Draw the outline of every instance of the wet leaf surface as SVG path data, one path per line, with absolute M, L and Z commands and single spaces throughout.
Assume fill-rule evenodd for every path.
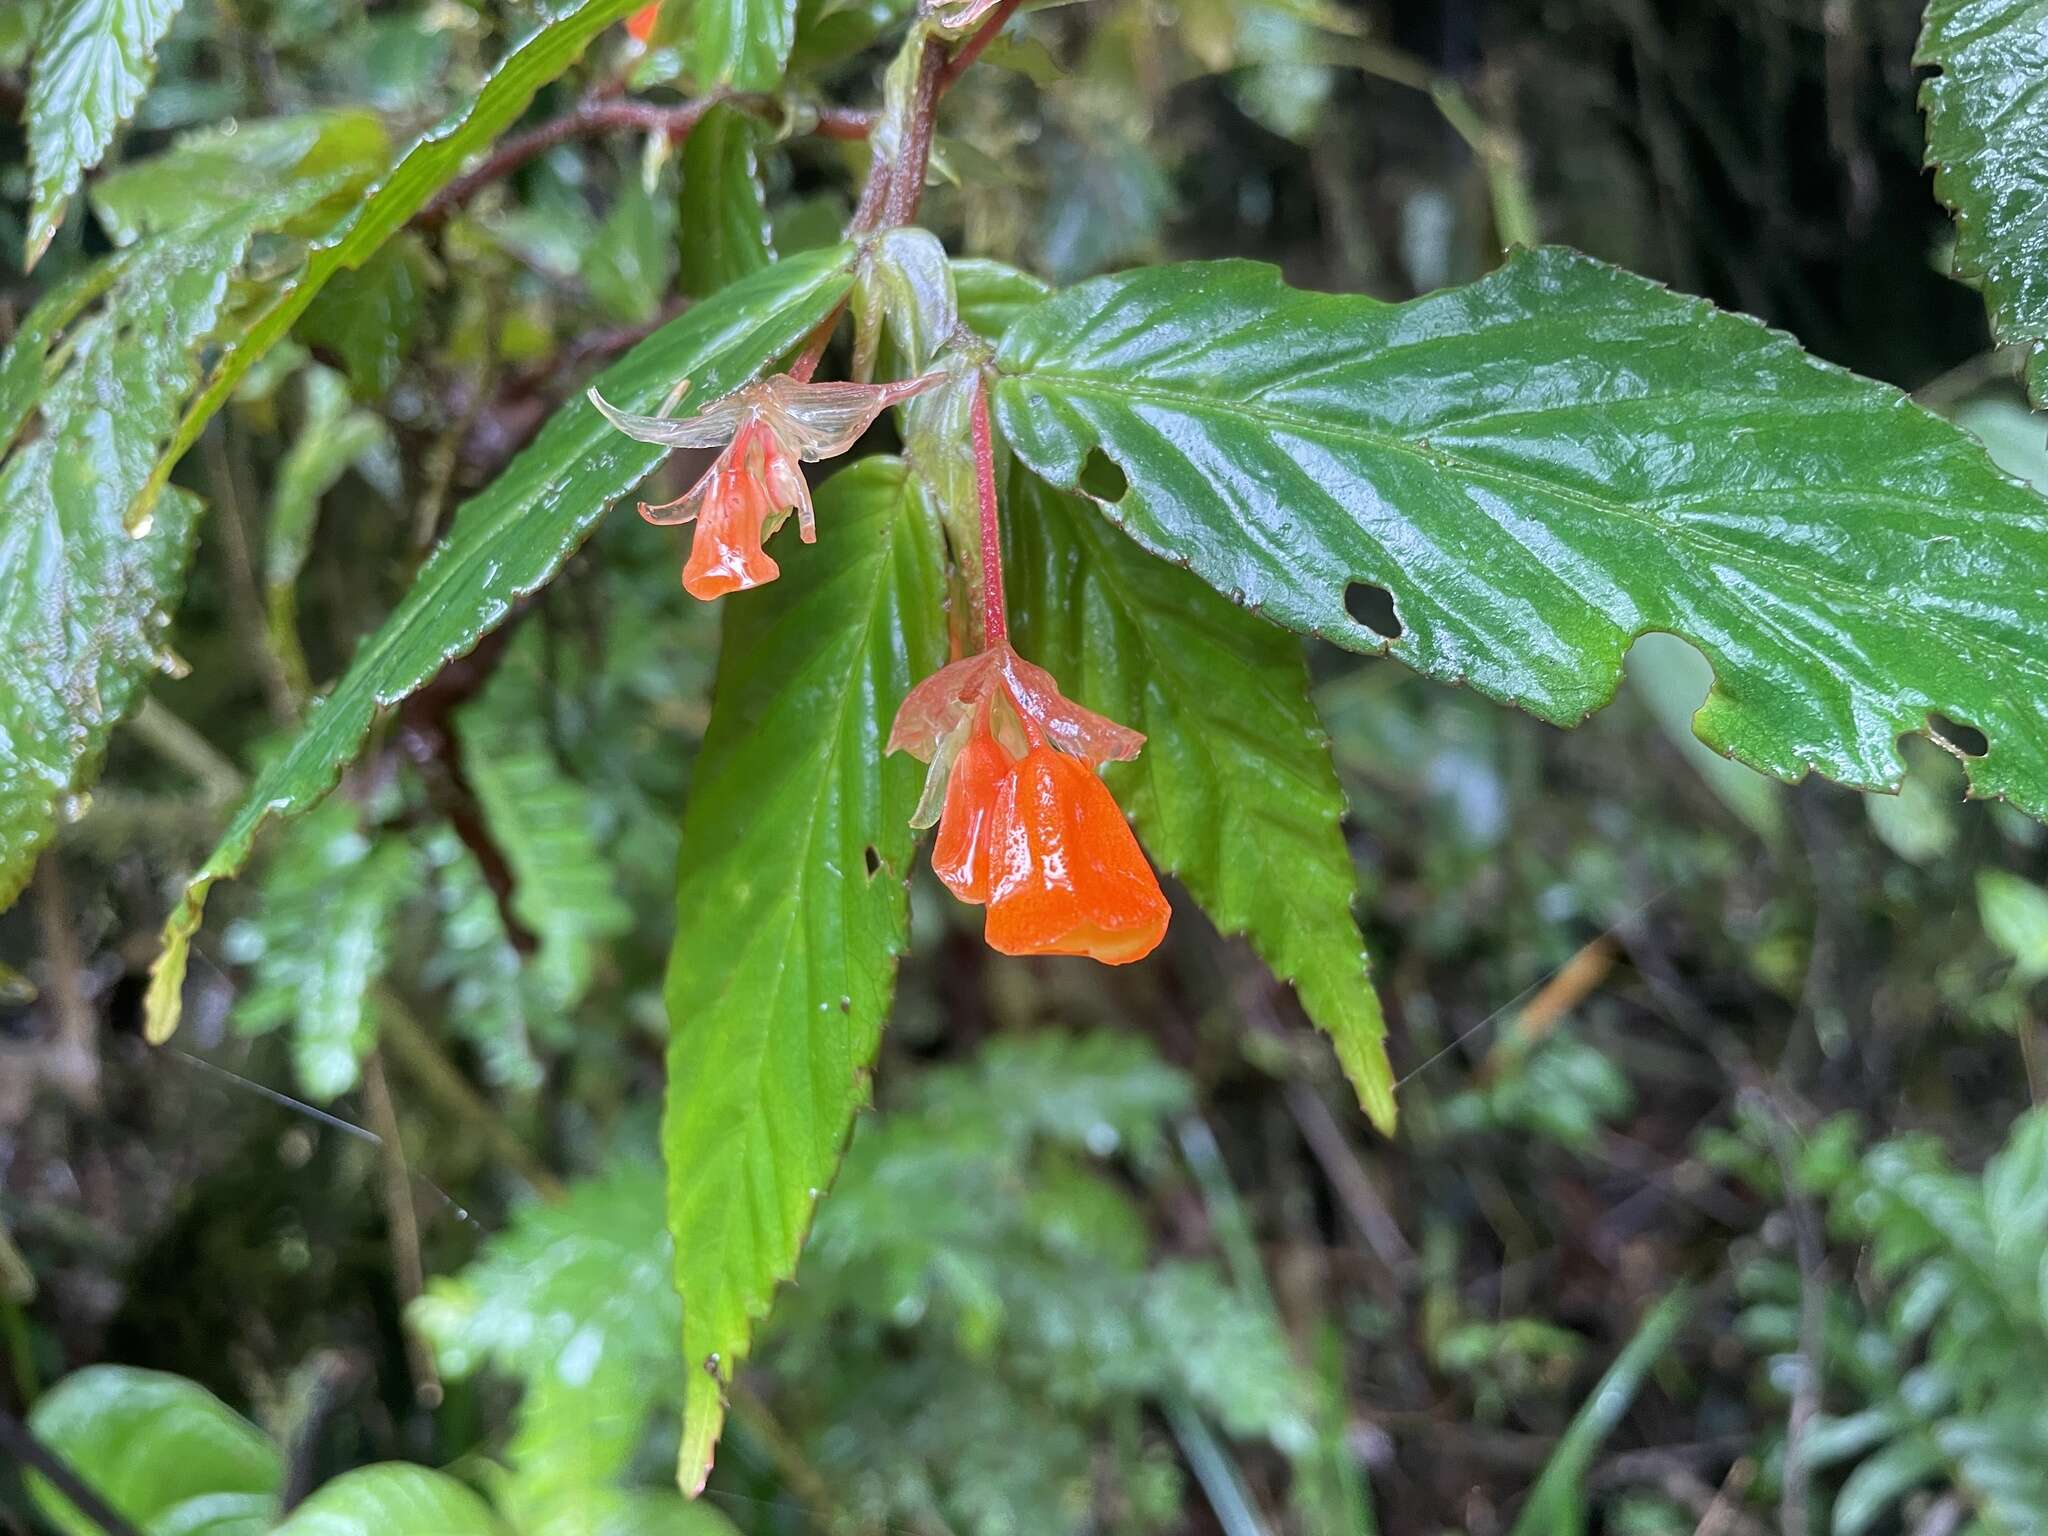
M 1677 633 L 1707 654 L 1718 681 L 1693 723 L 1708 745 L 1789 780 L 1813 769 L 1858 788 L 1895 788 L 1903 772 L 1895 741 L 1937 712 L 1983 731 L 1990 750 L 1969 763 L 1974 791 L 2048 814 L 2048 503 L 1995 468 L 1976 442 L 1897 392 L 1809 357 L 1787 336 L 1566 250 L 1525 251 L 1483 281 L 1399 305 L 1289 290 L 1272 267 L 1242 262 L 1166 266 L 1094 280 L 1052 297 L 1013 323 L 999 352 L 998 418 L 1021 459 L 1056 484 L 1073 485 L 1092 469 L 1107 512 L 1142 543 L 1273 620 L 1359 650 L 1375 650 L 1561 725 L 1575 724 L 1611 699 L 1630 640 L 1651 629 Z M 1391 599 L 1391 636 L 1353 616 L 1346 601 L 1377 587 Z

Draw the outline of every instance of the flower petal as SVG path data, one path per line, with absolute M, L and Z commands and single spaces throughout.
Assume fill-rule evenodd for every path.
M 732 439 L 747 415 L 759 407 L 747 387 L 715 401 L 691 417 L 676 419 L 632 413 L 615 408 L 592 387 L 586 391 L 588 399 L 615 428 L 634 440 L 672 448 L 700 449 L 723 446 Z
M 1038 745 L 1004 777 L 993 814 L 985 939 L 993 949 L 1012 955 L 1081 955 L 1109 964 L 1124 964 L 1148 954 L 1164 937 L 1171 910 L 1123 815 L 1102 780 L 1078 758 Z
M 830 458 L 846 452 L 884 409 L 922 392 L 945 377 L 935 372 L 916 379 L 876 385 L 841 381 L 802 384 L 786 374 L 774 375 L 759 386 L 762 406 L 782 440 L 806 462 Z
M 932 761 L 942 742 L 968 718 L 975 706 L 987 697 L 996 679 L 998 652 L 985 652 L 953 661 L 913 687 L 898 710 L 886 747 L 886 752 L 907 751 L 921 761 Z
M 1037 723 L 1054 744 L 1095 767 L 1110 761 L 1126 761 L 1136 757 L 1144 744 L 1145 735 L 1065 699 L 1050 672 L 1026 661 L 1006 646 L 997 651 L 1002 676 L 1020 713 Z

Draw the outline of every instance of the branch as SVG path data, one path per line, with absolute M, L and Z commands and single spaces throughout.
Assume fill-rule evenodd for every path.
M 625 99 L 590 99 L 562 116 L 506 139 L 480 166 L 449 183 L 424 206 L 413 220 L 415 226 L 431 232 L 481 191 L 557 145 L 576 138 L 601 136 L 619 127 L 666 133 L 672 141 L 684 140 L 706 112 L 723 101 L 758 115 L 782 114 L 821 137 L 856 141 L 868 137 L 874 114 L 862 110 L 836 107 L 804 108 L 802 117 L 792 117 L 792 109 L 773 96 L 742 94 L 706 96 L 670 106 Z
M 141 1536 L 136 1527 L 114 1509 L 63 1460 L 40 1441 L 24 1422 L 5 1410 L 0 1410 L 0 1452 L 38 1473 L 107 1536 Z

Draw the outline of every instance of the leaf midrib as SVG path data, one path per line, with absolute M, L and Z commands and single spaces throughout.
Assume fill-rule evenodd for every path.
M 893 567 L 902 511 L 899 488 L 896 512 L 876 554 L 876 572 L 858 645 L 851 650 L 854 661 L 847 674 L 848 685 L 840 690 L 837 711 L 830 732 L 820 734 L 835 743 L 829 755 L 835 765 L 845 762 L 846 732 L 861 659 L 869 653 Z M 798 952 L 809 952 L 810 936 L 802 921 L 790 925 L 790 941 L 779 948 L 772 978 L 747 977 L 739 968 L 729 975 L 716 997 L 713 1009 L 725 1007 L 741 980 L 765 982 L 774 1007 L 762 1010 L 764 1018 L 772 1018 L 780 1005 L 790 967 Z M 809 884 L 822 823 L 823 796 L 814 797 L 802 826 L 803 855 L 799 863 L 798 879 L 781 900 L 801 911 Z M 764 1046 L 750 1052 L 749 1097 L 763 1103 L 761 1064 L 766 1058 L 765 1042 L 769 1030 L 756 1031 Z M 729 1202 L 724 1229 L 730 1234 L 732 1221 L 746 1212 L 749 1203 L 735 1191 Z M 733 1282 L 734 1270 L 721 1266 L 728 1293 L 744 1295 L 748 1287 Z M 773 1115 L 762 1117 L 763 1125 L 773 1123 Z M 777 1279 L 786 1278 L 778 1264 Z
M 1006 377 L 1029 384 L 1048 380 L 1067 386 L 1067 393 L 1109 400 L 1114 405 L 1137 399 L 1199 415 L 1229 414 L 1313 436 L 1346 440 L 1403 456 L 1439 470 L 1453 469 L 1475 480 L 1565 501 L 1596 515 L 1604 514 L 1692 542 L 1704 558 L 1719 554 L 1731 563 L 1787 577 L 1820 591 L 1836 593 L 1898 623 L 1917 621 L 1942 638 L 2001 651 L 2029 673 L 2048 679 L 2048 662 L 1995 637 L 1956 631 L 1936 616 L 1898 604 L 1881 589 L 1860 586 L 1719 538 L 1686 521 L 1662 519 L 1625 501 L 1616 501 L 1395 435 L 1275 408 L 1263 401 L 1252 402 L 1131 380 L 1110 384 L 1091 375 L 1034 367 L 1009 372 Z M 1615 620 L 1580 598 L 1581 606 L 1613 626 Z

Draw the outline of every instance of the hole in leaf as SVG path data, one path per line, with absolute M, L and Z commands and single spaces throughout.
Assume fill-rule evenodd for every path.
M 1937 713 L 1930 712 L 1928 719 L 1929 729 L 1938 739 L 1965 757 L 1978 758 L 1985 755 L 1989 748 L 1988 738 L 1982 730 L 1965 722 L 1959 722 Z
M 864 855 L 868 879 L 874 878 L 880 871 L 881 863 L 877 850 L 873 845 L 867 845 Z
M 1084 463 L 1078 482 L 1080 490 L 1099 501 L 1113 504 L 1120 501 L 1129 489 L 1128 479 L 1120 467 L 1099 448 L 1090 451 Z
M 1350 616 L 1387 640 L 1400 638 L 1405 632 L 1397 614 L 1392 594 L 1385 587 L 1365 582 L 1352 582 L 1345 590 L 1345 607 Z

